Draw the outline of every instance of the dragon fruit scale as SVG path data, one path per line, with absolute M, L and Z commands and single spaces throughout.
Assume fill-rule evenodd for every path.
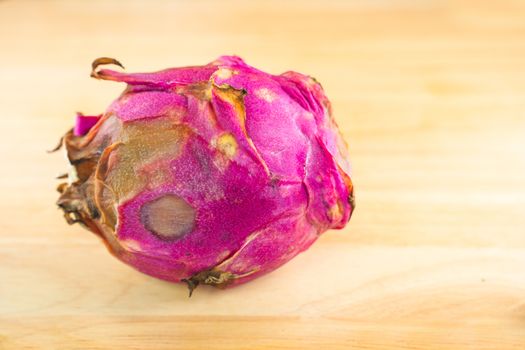
M 93 78 L 127 83 L 127 87 L 102 115 L 94 116 L 77 115 L 76 124 L 62 139 L 61 144 L 66 150 L 71 169 L 58 189 L 61 194 L 57 203 L 63 210 L 68 223 L 80 223 L 102 238 L 111 253 L 125 263 L 148 275 L 175 282 L 186 282 L 191 292 L 199 283 L 221 287 L 243 283 L 277 268 L 307 248 L 326 230 L 344 228 L 354 208 L 354 198 L 346 145 L 331 114 L 330 104 L 320 84 L 311 77 L 291 71 L 280 75 L 271 75 L 250 66 L 237 56 L 224 56 L 206 65 L 168 69 L 153 73 L 128 74 L 101 68 L 105 64 L 123 65 L 113 58 L 99 58 L 92 63 Z

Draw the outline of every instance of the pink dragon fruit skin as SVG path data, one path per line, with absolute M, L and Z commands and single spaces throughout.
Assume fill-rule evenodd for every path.
M 313 78 L 294 72 L 271 75 L 251 67 L 235 56 L 223 56 L 208 65 L 169 69 L 154 73 L 128 74 L 105 69 L 97 70 L 99 65 L 119 62 L 108 57 L 94 61 L 92 77 L 128 83 L 125 92 L 100 116 L 78 116 L 75 128 L 64 136 L 63 140 L 72 169 L 68 182 L 58 186 L 61 194 L 58 204 L 64 211 L 69 223 L 80 222 L 103 239 L 111 252 L 122 261 L 147 274 L 174 282 L 185 281 L 192 291 L 199 283 L 223 287 L 243 283 L 277 268 L 311 245 L 320 234 L 331 228 L 343 228 L 355 207 L 346 146 L 331 115 L 330 104 L 321 87 Z

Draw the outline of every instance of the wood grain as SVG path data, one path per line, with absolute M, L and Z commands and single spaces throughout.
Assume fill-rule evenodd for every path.
M 525 349 L 525 1 L 337 1 L 200 1 L 104 1 L 0 1 L 0 131 L 2 168 L 0 190 L 0 349 L 411 349 Z M 221 54 L 240 54 L 251 64 L 276 73 L 291 69 L 311 74 L 321 81 L 332 101 L 337 121 L 350 144 L 358 210 L 345 230 L 328 232 L 309 250 L 279 270 L 250 284 L 226 291 L 201 288 L 188 300 L 186 287 L 167 283 L 139 274 L 111 257 L 96 237 L 78 227 L 68 227 L 53 204 L 56 199 L 54 176 L 66 167 L 62 156 L 45 154 L 71 125 L 75 110 L 98 114 L 122 90 L 122 85 L 89 79 L 90 61 L 99 56 L 117 57 L 131 72 L 208 62 Z

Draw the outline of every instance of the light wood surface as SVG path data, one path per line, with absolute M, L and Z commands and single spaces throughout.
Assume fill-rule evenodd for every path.
M 525 1 L 288 1 L 208 1 L 95 2 L 0 1 L 0 180 L 0 349 L 511 349 L 525 349 Z M 68 227 L 54 204 L 56 199 L 54 175 L 67 167 L 62 156 L 45 153 L 72 124 L 74 112 L 99 113 L 121 92 L 123 85 L 89 79 L 91 59 L 104 55 L 119 58 L 129 71 L 154 70 L 166 67 L 206 63 L 221 54 L 238 54 L 257 67 L 276 73 L 291 69 L 316 76 L 332 101 L 337 121 L 349 142 L 354 169 L 357 209 L 347 229 L 328 232 L 308 251 L 274 273 L 246 285 L 226 291 L 200 287 L 189 300 L 185 286 L 166 283 L 138 273 L 111 257 L 97 238 L 80 227 Z

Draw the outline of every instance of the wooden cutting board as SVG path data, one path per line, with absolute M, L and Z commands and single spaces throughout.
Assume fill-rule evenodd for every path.
M 202 1 L 85 1 L 0 1 L 0 160 L 0 350 L 29 349 L 525 349 L 525 1 L 288 1 Z M 56 197 L 54 175 L 67 168 L 62 156 L 45 153 L 72 124 L 75 111 L 99 114 L 122 89 L 123 85 L 89 79 L 90 62 L 99 55 L 119 58 L 129 71 L 157 70 L 165 67 L 207 63 L 221 54 L 238 54 L 259 68 L 275 73 L 292 69 L 316 76 L 332 101 L 336 119 L 350 144 L 358 210 L 345 230 L 328 232 L 309 250 L 279 270 L 252 283 L 226 291 L 200 287 L 190 300 L 185 286 L 166 283 L 138 273 L 110 256 L 96 237 L 78 226 L 68 227 L 54 204 Z

